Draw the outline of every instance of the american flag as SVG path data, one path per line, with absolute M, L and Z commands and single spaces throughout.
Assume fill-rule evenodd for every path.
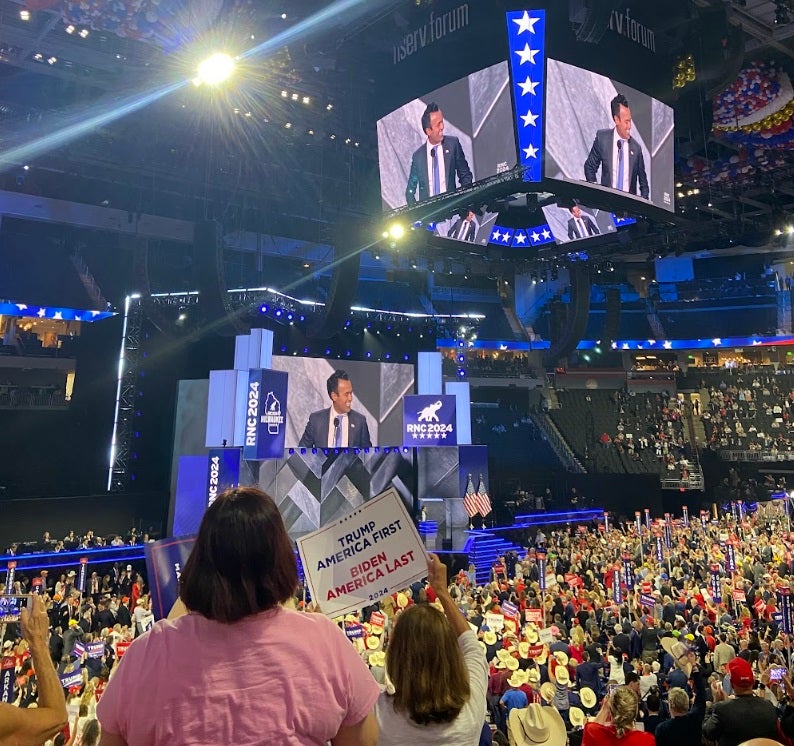
M 466 492 L 463 499 L 464 508 L 470 518 L 474 516 L 478 513 L 478 501 L 479 495 L 475 491 L 471 474 L 469 474 Z
M 482 475 L 480 475 L 478 489 L 474 499 L 477 507 L 477 511 L 484 517 L 488 515 L 492 510 L 491 502 L 485 487 Z

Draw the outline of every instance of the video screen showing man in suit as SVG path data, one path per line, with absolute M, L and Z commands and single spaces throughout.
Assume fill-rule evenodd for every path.
M 649 199 L 649 187 L 642 150 L 631 137 L 632 119 L 628 99 L 620 92 L 610 103 L 610 110 L 614 124 L 613 128 L 598 130 L 584 165 L 585 180 L 592 183 L 596 182 L 597 170 L 601 167 L 601 176 L 600 183 L 604 186 L 613 188 Z
M 542 211 L 553 236 L 558 244 L 564 244 L 569 242 L 586 240 L 615 232 L 616 228 L 613 214 L 607 211 L 583 205 L 576 200 L 560 204 L 552 203 L 543 206 Z
M 444 120 L 443 113 L 435 102 L 431 102 L 426 108 L 421 119 L 422 130 L 427 137 L 426 142 L 413 153 L 406 191 L 406 202 L 410 205 L 444 193 L 454 191 L 458 183 L 462 187 L 470 186 L 474 179 L 458 137 L 444 135 Z M 418 188 L 418 200 L 416 195 Z
M 327 380 L 327 391 L 332 405 L 328 408 L 311 413 L 298 447 L 307 448 L 368 448 L 372 445 L 366 419 L 363 415 L 352 409 L 353 397 L 353 387 L 351 379 L 346 371 L 337 368 Z
M 466 242 L 474 242 L 480 226 L 473 209 L 467 209 L 464 215 L 455 217 L 447 233 L 447 237 Z
M 597 225 L 589 215 L 583 212 L 578 204 L 573 204 L 570 208 L 571 217 L 568 221 L 568 236 L 569 240 L 576 240 L 597 235 L 599 235 L 600 231 Z
M 588 188 L 594 192 L 610 191 L 629 196 L 644 206 L 637 208 L 642 212 L 648 203 L 668 211 L 674 210 L 675 121 L 673 109 L 661 101 L 614 79 L 558 60 L 547 59 L 545 120 L 548 125 L 545 130 L 544 175 L 547 179 L 593 185 Z M 586 205 L 590 199 L 587 192 L 574 192 Z M 589 204 L 598 203 L 594 197 Z
M 428 92 L 420 92 L 418 96 L 377 120 L 378 154 L 382 205 L 385 212 L 451 193 L 512 169 L 518 164 L 508 63 L 504 60 Z M 448 225 L 444 225 L 438 236 L 447 237 Z

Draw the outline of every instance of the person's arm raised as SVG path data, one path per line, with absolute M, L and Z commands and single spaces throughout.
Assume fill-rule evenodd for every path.
M 459 636 L 471 628 L 449 593 L 447 579 L 447 569 L 436 554 L 428 553 L 428 582 L 435 592 L 453 629 L 455 635 Z
M 20 621 L 23 637 L 28 641 L 38 686 L 38 707 L 23 709 L 5 704 L 0 707 L 0 743 L 42 743 L 55 735 L 66 726 L 68 719 L 63 690 L 50 657 L 48 642 L 49 621 L 43 601 L 38 595 L 31 595 L 27 607 L 22 609 Z

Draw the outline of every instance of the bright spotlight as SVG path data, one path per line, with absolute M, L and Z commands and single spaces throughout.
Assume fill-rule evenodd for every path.
M 217 85 L 228 79 L 232 73 L 234 68 L 234 61 L 228 54 L 222 53 L 215 53 L 200 63 L 197 70 L 199 79 L 208 85 Z
M 404 237 L 405 233 L 405 227 L 399 223 L 395 223 L 390 226 L 389 230 L 389 234 L 392 239 L 398 240 Z

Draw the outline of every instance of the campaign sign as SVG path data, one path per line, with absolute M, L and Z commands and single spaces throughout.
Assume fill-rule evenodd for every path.
M 501 604 L 501 607 L 504 615 L 510 617 L 516 617 L 518 614 L 518 607 L 511 603 L 506 601 Z
M 721 603 L 721 597 L 720 572 L 719 566 L 711 566 L 710 589 L 711 596 L 715 603 Z
M 182 568 L 190 553 L 195 542 L 195 537 L 167 538 L 145 544 L 144 547 L 148 577 L 150 584 L 150 593 L 152 604 L 152 611 L 155 619 L 166 618 L 178 597 L 178 584 Z
M 131 641 L 120 641 L 116 643 L 116 655 L 120 660 L 124 655 L 131 644 Z
M 738 589 L 734 589 L 732 592 L 732 597 L 734 601 L 741 602 L 746 602 L 746 595 L 744 590 Z
M 364 633 L 364 629 L 362 625 L 358 623 L 354 622 L 344 622 L 344 630 L 346 635 L 350 640 L 362 638 Z
M 80 593 L 84 593 L 85 591 L 87 575 L 87 571 L 88 557 L 81 557 L 79 561 L 80 561 L 80 565 L 78 575 L 77 585 L 77 589 Z
M 732 573 L 736 571 L 736 561 L 735 548 L 732 543 L 728 543 L 726 547 L 725 554 L 725 563 L 726 571 Z
M 634 586 L 634 569 L 632 560 L 630 558 L 624 557 L 623 562 L 623 575 L 625 584 L 628 590 L 633 590 Z
M 213 504 L 218 495 L 229 489 L 239 486 L 240 466 L 240 448 L 221 448 L 219 449 L 210 449 L 208 454 L 207 485 L 207 498 L 206 503 L 207 507 Z
M 62 688 L 67 689 L 71 687 L 78 687 L 83 685 L 83 677 L 82 670 L 79 669 L 70 673 L 60 675 L 59 678 Z
M 650 608 L 648 609 L 653 609 L 656 603 L 656 599 L 651 595 L 644 593 L 640 595 L 640 605 Z
M 399 494 L 394 488 L 390 488 L 346 516 L 300 538 L 297 542 L 299 554 L 311 595 L 326 615 L 333 617 L 370 605 L 374 601 L 406 587 L 415 581 L 427 576 L 427 560 L 422 541 Z
M 81 658 L 85 654 L 86 650 L 85 644 L 80 641 L 76 641 L 73 648 L 72 655 L 77 658 Z
M 15 666 L 15 658 L 12 656 L 5 656 L 0 663 L 0 701 L 7 703 L 13 702 L 14 698 Z
M 623 598 L 622 594 L 621 581 L 621 574 L 620 570 L 615 569 L 613 572 L 613 598 L 616 604 L 622 603 Z
M 259 460 L 283 458 L 285 449 L 286 419 L 286 407 L 288 388 L 288 373 L 267 369 L 252 369 L 249 373 L 249 378 L 245 414 L 245 429 L 243 458 L 247 460 Z
M 384 613 L 377 611 L 371 613 L 369 623 L 374 628 L 384 628 L 386 619 Z
M 33 594 L 40 595 L 42 594 L 43 586 L 43 581 L 42 577 L 32 578 L 31 585 L 31 591 Z
M 539 627 L 543 627 L 544 619 L 543 609 L 525 609 L 525 618 L 528 623 L 533 623 Z
M 501 632 L 504 627 L 504 615 L 495 613 L 487 613 L 485 616 L 485 623 L 489 630 L 496 632 Z
M 457 446 L 456 423 L 456 397 L 452 395 L 408 395 L 403 398 L 403 445 L 411 447 L 444 446 Z
M 105 653 L 105 644 L 101 641 L 96 642 L 91 642 L 86 645 L 86 649 L 87 657 L 94 659 L 102 658 Z
M 539 589 L 543 592 L 547 589 L 546 568 L 547 559 L 545 553 L 538 553 L 537 557 L 539 576 Z
M 656 560 L 660 564 L 664 562 L 663 545 L 663 541 L 661 536 L 656 536 L 654 540 L 654 544 Z

